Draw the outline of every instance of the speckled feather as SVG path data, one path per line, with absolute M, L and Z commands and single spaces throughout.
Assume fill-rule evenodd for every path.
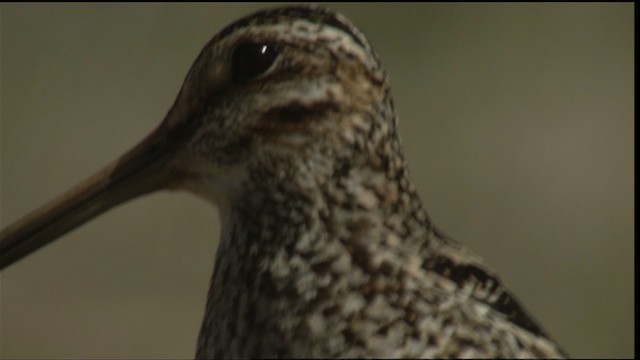
M 168 119 L 189 119 L 172 125 L 186 135 L 176 162 L 190 179 L 178 185 L 215 202 L 220 208 L 222 232 L 197 349 L 197 358 L 234 357 L 563 357 L 563 352 L 524 310 L 481 259 L 437 230 L 430 220 L 408 174 L 397 129 L 397 120 L 386 74 L 379 59 L 363 35 L 343 17 L 319 6 L 274 8 L 250 15 L 225 28 L 204 47 L 189 73 Z M 279 52 L 274 64 L 258 78 L 245 82 L 234 81 L 230 63 L 233 47 L 245 41 L 268 44 Z

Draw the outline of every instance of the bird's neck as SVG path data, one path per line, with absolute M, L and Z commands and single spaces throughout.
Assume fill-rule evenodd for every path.
M 409 180 L 402 159 L 383 159 L 382 163 L 372 162 L 370 156 L 352 157 L 323 164 L 324 171 L 318 169 L 319 160 L 307 173 L 304 163 L 293 167 L 291 172 L 266 169 L 253 169 L 250 173 L 260 177 L 247 182 L 247 186 L 226 210 L 221 211 L 223 227 L 203 325 L 199 342 L 199 355 L 221 355 L 252 356 L 253 350 L 274 355 L 294 355 L 280 353 L 279 346 L 291 350 L 286 338 L 302 333 L 294 329 L 305 326 L 304 336 L 319 336 L 331 324 L 313 322 L 344 298 L 369 282 L 371 273 L 383 271 L 388 262 L 374 254 L 389 254 L 426 245 L 430 225 L 419 198 Z M 243 335 L 254 334 L 249 338 L 256 343 L 243 343 Z M 223 345 L 229 348 L 214 348 Z

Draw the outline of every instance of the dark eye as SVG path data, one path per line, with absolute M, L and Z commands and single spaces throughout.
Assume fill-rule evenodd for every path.
M 236 78 L 242 80 L 249 80 L 255 78 L 269 69 L 274 62 L 278 54 L 274 47 L 270 45 L 262 43 L 245 42 L 237 45 L 232 56 L 233 73 Z

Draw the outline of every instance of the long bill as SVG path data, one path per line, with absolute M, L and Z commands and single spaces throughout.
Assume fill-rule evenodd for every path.
M 174 148 L 171 144 L 170 130 L 161 125 L 139 144 L 112 163 L 57 198 L 30 213 L 0 232 L 0 271 L 63 235 L 104 212 L 131 199 L 169 186 L 172 181 L 176 180 L 176 176 L 168 166 L 173 155 Z

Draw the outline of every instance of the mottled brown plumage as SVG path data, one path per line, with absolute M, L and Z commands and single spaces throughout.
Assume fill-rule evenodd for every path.
M 102 173 L 100 181 L 94 181 L 56 206 L 42 210 L 23 222 L 3 231 L 0 252 L 3 266 L 109 208 L 138 195 L 163 188 L 188 190 L 214 202 L 220 209 L 222 232 L 197 349 L 197 358 L 226 357 L 559 357 L 564 354 L 477 256 L 435 229 L 408 175 L 397 130 L 397 119 L 385 70 L 364 36 L 343 17 L 319 6 L 302 6 L 264 10 L 246 17 L 225 28 L 206 45 L 194 63 L 167 118 L 147 140 Z

